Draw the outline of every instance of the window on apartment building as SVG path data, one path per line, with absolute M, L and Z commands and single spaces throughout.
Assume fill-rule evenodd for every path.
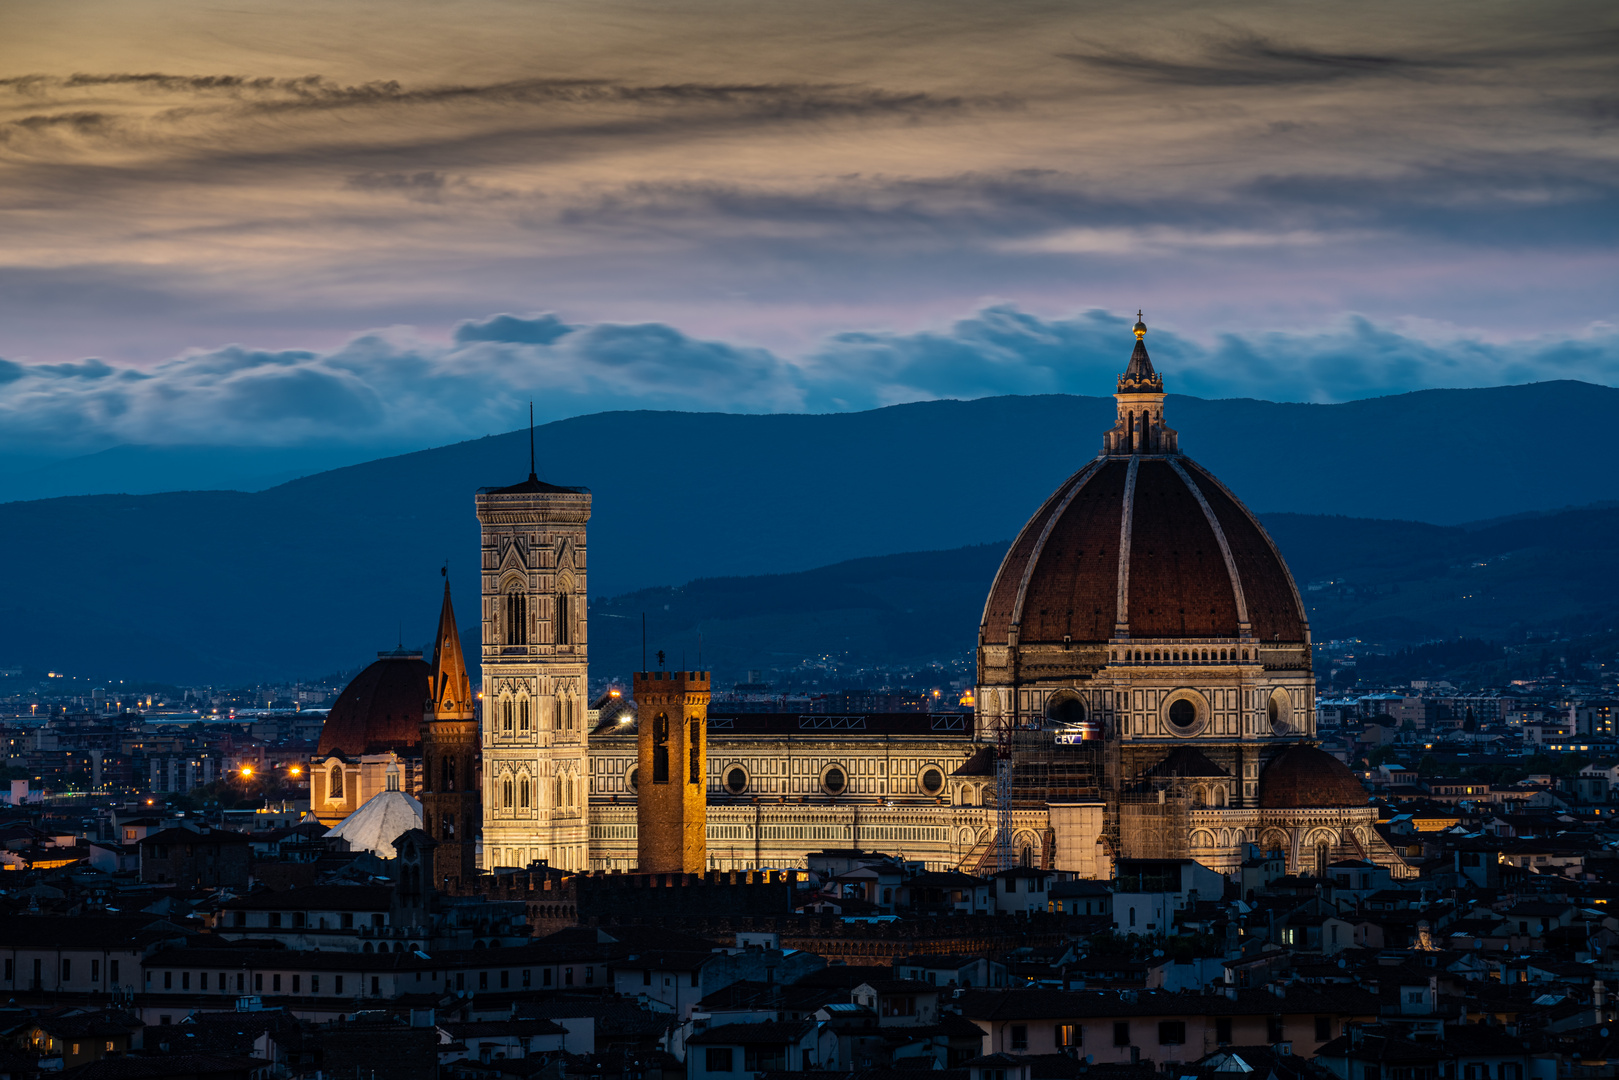
M 273 928 L 280 928 L 282 925 L 282 914 L 279 912 L 271 912 L 269 915 L 269 926 Z
M 239 910 L 233 913 L 233 925 L 236 927 L 247 927 L 247 912 Z
M 1160 1045 L 1180 1045 L 1185 1043 L 1186 1029 L 1185 1022 L 1180 1020 L 1165 1020 L 1158 1023 L 1158 1041 Z
M 236 988 L 238 992 L 245 992 L 245 973 L 239 972 L 238 971 L 236 979 Z
M 1083 1030 L 1081 1026 L 1076 1024 L 1055 1024 L 1054 1041 L 1058 1048 L 1083 1046 Z
M 1215 1021 L 1216 1041 L 1220 1045 L 1229 1045 L 1232 1041 L 1232 1020 L 1228 1017 L 1217 1017 Z
M 276 973 L 272 975 L 272 992 L 281 992 L 281 973 Z
M 542 970 L 542 984 L 545 986 L 551 986 L 553 981 L 553 969 L 547 968 Z
M 1285 1040 L 1283 1016 L 1272 1016 L 1267 1018 L 1267 1042 L 1274 1044 Z
M 164 971 L 164 989 L 168 990 L 173 988 L 173 971 Z
M 526 989 L 532 986 L 532 973 L 531 969 L 523 969 L 521 976 L 521 986 Z
M 1321 1042 L 1329 1041 L 1332 1037 L 1331 1032 L 1331 1017 L 1315 1017 L 1315 1037 L 1316 1041 Z
M 208 988 L 208 976 L 206 972 L 199 972 L 199 989 L 205 992 Z
M 574 970 L 571 966 L 564 969 L 564 985 L 570 986 L 574 985 Z
M 488 971 L 481 971 L 479 974 L 479 990 L 486 990 L 489 988 Z
M 7 983 L 14 982 L 14 960 L 8 957 L 4 962 L 4 978 Z
M 334 993 L 341 995 L 343 992 L 343 988 L 344 976 L 338 975 L 334 977 Z
M 1011 1025 L 1010 1030 L 1011 1050 L 1026 1050 L 1028 1046 L 1028 1030 L 1026 1025 Z
M 294 995 L 300 993 L 300 986 L 301 976 L 298 974 L 293 974 L 291 978 L 291 991 Z
M 733 1049 L 726 1047 L 711 1047 L 706 1050 L 705 1059 L 705 1071 L 710 1072 L 734 1072 L 733 1059 Z
M 317 974 L 311 974 L 310 989 L 311 994 L 318 994 L 320 991 L 320 976 Z
M 510 974 L 509 970 L 503 970 L 500 974 L 500 987 L 507 990 L 510 986 Z
M 255 993 L 263 993 L 263 973 L 254 973 L 254 989 Z
M 1128 1021 L 1116 1021 L 1113 1026 L 1113 1046 L 1122 1047 L 1130 1045 L 1130 1026 Z
M 652 985 L 652 973 L 650 969 L 643 969 L 642 974 L 643 975 L 642 984 L 646 986 Z
M 68 958 L 63 958 L 61 964 L 61 981 L 66 982 L 71 980 L 71 971 L 72 961 Z
M 347 912 L 341 914 L 340 923 L 341 928 L 346 929 L 350 929 L 354 927 L 354 918 L 353 913 Z
M 90 959 L 90 979 L 92 983 L 99 981 L 100 975 L 100 959 Z
M 694 988 L 699 987 L 700 983 L 700 972 L 694 969 L 690 974 L 690 980 L 689 985 Z M 592 978 L 593 968 L 587 966 L 585 970 L 586 972 L 586 983 L 592 982 Z

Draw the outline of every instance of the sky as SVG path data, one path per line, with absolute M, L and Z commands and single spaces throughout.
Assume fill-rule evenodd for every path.
M 515 427 L 531 397 L 542 420 L 613 407 L 818 411 L 997 393 L 1109 393 L 1139 307 L 1171 391 L 1327 402 L 1437 386 L 1480 386 L 1554 378 L 1619 381 L 1619 9 L 1603 4 L 989 3 L 438 2 L 237 4 L 11 1 L 0 23 L 0 450 L 140 443 L 428 445 Z

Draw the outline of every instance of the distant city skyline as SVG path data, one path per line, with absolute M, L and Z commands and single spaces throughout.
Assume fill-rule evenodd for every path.
M 8 12 L 0 96 L 0 414 L 17 442 L 364 442 L 427 445 L 506 428 L 530 395 L 544 418 L 622 407 L 774 411 L 849 409 L 933 397 L 1091 391 L 1113 367 L 1117 329 L 1143 307 L 1172 392 L 1328 402 L 1415 389 L 1569 378 L 1612 384 L 1619 378 L 1611 65 L 1619 16 L 1599 6 L 1282 8 L 1264 4 L 986 7 L 964 3 L 752 8 L 710 3 L 512 5 L 487 0 L 466 6 L 285 4 L 265 12 L 158 5 L 23 6 Z

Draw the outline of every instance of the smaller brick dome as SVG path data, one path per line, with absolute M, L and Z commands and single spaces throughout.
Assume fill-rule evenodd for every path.
M 338 752 L 350 757 L 386 752 L 419 753 L 420 732 L 430 685 L 430 667 L 417 652 L 381 653 L 378 660 L 362 671 L 343 691 L 328 713 L 317 748 L 317 759 Z
M 1368 801 L 1367 791 L 1347 766 L 1329 754 L 1315 747 L 1301 743 L 1290 747 L 1271 760 L 1261 773 L 1258 783 L 1258 806 L 1263 809 L 1363 807 Z

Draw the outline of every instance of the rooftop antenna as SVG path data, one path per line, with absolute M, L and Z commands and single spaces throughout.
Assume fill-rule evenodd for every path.
M 530 422 L 530 439 L 531 461 L 530 481 L 537 481 L 535 449 L 534 423 L 533 412 L 533 403 L 531 399 L 529 404 Z

